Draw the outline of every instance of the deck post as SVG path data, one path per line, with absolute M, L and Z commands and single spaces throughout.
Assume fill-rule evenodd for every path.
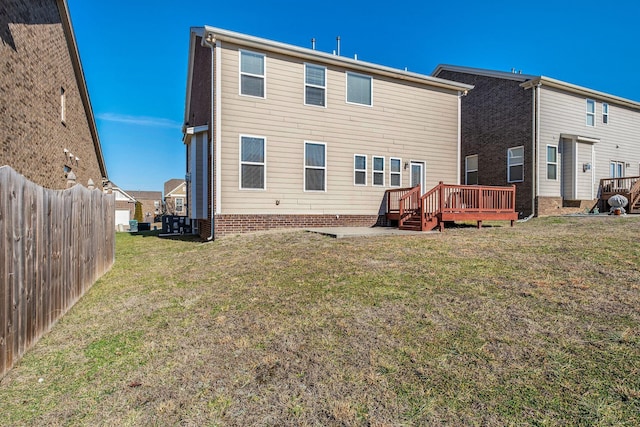
M 478 220 L 477 223 L 477 228 L 480 229 L 482 228 L 482 220 Z

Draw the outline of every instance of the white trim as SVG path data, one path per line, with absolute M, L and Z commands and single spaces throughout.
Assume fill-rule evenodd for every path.
M 559 170 L 558 153 L 559 153 L 558 149 L 558 145 L 552 144 L 548 144 L 546 145 L 545 154 L 545 159 L 546 171 L 545 176 L 547 181 L 558 181 L 559 179 Z M 548 166 L 553 163 L 556 167 L 556 178 L 554 179 L 550 179 L 549 177 L 548 170 Z M 549 162 L 548 158 L 549 150 L 550 146 L 551 147 L 555 148 L 555 153 L 556 161 L 554 162 Z
M 61 122 L 62 124 L 66 124 L 66 92 L 63 86 L 60 89 L 60 104 Z
M 595 147 L 593 144 L 591 147 L 591 177 L 591 200 L 595 199 L 594 189 L 596 172 L 595 169 Z
M 603 102 L 602 105 L 602 121 L 603 125 L 605 125 L 609 124 L 609 110 L 610 112 L 609 104 L 605 102 Z
M 221 41 L 216 41 L 215 56 L 215 63 L 217 64 L 215 72 L 215 129 L 215 161 L 216 169 L 215 178 L 215 214 L 222 214 L 222 177 L 221 164 L 222 152 L 221 148 L 222 138 L 222 96 L 220 95 L 222 92 L 222 45 Z M 212 117 L 214 112 L 212 109 Z M 214 143 L 212 137 L 212 144 Z M 213 92 L 213 84 L 212 89 Z
M 176 186 L 164 196 L 165 198 L 170 197 L 175 197 L 173 194 L 178 188 L 184 185 L 186 185 L 186 181 L 182 181 L 182 183 Z M 185 193 L 177 193 L 180 194 L 185 194 L 186 196 L 186 187 L 185 189 Z
M 249 50 L 243 49 L 238 49 L 238 73 L 238 92 L 240 96 L 255 98 L 260 99 L 267 99 L 267 84 L 266 77 L 267 73 L 266 54 Z M 263 60 L 263 73 L 262 75 L 245 72 L 242 71 L 242 54 L 244 53 L 251 54 L 261 56 Z M 251 77 L 262 78 L 263 82 L 263 96 L 251 95 L 242 93 L 242 75 L 246 75 Z
M 426 185 L 426 162 L 421 160 L 410 160 L 410 181 L 409 183 L 411 187 L 411 179 L 413 175 L 411 169 L 414 164 L 420 166 L 421 172 L 420 182 L 421 190 L 421 195 L 423 195 L 427 192 Z
M 470 67 L 458 66 L 446 64 L 439 64 L 430 75 L 436 76 L 443 71 L 449 71 L 482 76 L 512 80 L 523 82 L 538 77 L 533 75 L 523 74 L 511 72 L 507 72 L 484 69 Z
M 573 195 L 572 200 L 578 200 L 578 195 L 577 197 L 578 189 L 578 185 L 579 165 L 578 160 L 579 158 L 578 153 L 579 145 L 576 143 L 573 144 L 574 150 L 574 158 L 573 162 L 574 166 L 574 176 L 573 191 Z
M 353 166 L 354 174 L 354 178 L 353 182 L 354 186 L 367 186 L 368 179 L 367 176 L 368 175 L 367 170 L 367 156 L 363 154 L 354 154 L 354 161 Z M 363 169 L 357 169 L 356 166 L 356 157 L 364 157 L 365 161 L 365 168 Z M 356 181 L 356 173 L 358 172 L 364 172 L 365 179 L 365 183 L 363 184 L 358 184 Z
M 176 212 L 184 213 L 184 197 L 177 197 L 176 196 L 174 205 L 175 211 Z M 178 202 L 179 200 L 181 205 L 180 208 L 179 210 L 178 208 Z
M 303 80 L 304 84 L 303 101 L 305 106 L 310 106 L 314 107 L 327 108 L 327 70 L 326 66 L 310 63 L 304 62 L 303 73 L 304 71 Z M 306 79 L 307 75 L 307 66 L 311 66 L 324 69 L 324 86 L 321 86 L 307 83 Z M 309 104 L 308 102 L 307 104 L 306 91 L 307 86 L 324 90 L 324 96 L 323 105 Z
M 507 182 L 509 183 L 520 182 L 524 182 L 525 172 L 524 168 L 525 152 L 524 145 L 519 146 L 511 147 L 507 149 Z M 510 168 L 513 166 L 518 166 L 522 164 L 522 179 L 518 180 L 511 180 Z M 511 158 L 509 154 L 512 150 L 516 150 L 517 149 L 522 149 L 522 163 L 516 163 L 512 164 L 510 161 Z
M 385 162 L 386 160 L 384 156 L 372 156 L 372 186 L 381 187 L 385 187 Z M 376 170 L 375 167 L 375 160 L 377 159 L 382 159 L 382 170 Z M 382 184 L 375 184 L 375 178 L 376 174 L 382 174 Z
M 456 175 L 457 183 L 460 184 L 461 180 L 461 146 L 461 97 L 463 96 L 463 93 L 459 91 L 458 93 L 457 116 L 457 144 L 456 167 Z M 465 175 L 465 183 L 466 181 L 466 173 Z M 466 95 L 465 91 L 464 95 Z
M 345 71 L 345 101 L 347 104 L 363 106 L 372 108 L 374 104 L 373 89 L 373 80 L 374 80 L 372 76 L 354 72 L 350 71 Z M 370 82 L 370 104 L 366 104 L 355 102 L 350 102 L 348 99 L 348 90 L 349 84 L 348 86 L 349 75 L 352 75 L 361 77 L 368 78 Z
M 192 135 L 207 131 L 208 131 L 208 125 L 201 125 L 203 126 L 190 127 L 186 128 L 185 133 L 188 135 Z
M 585 107 L 586 115 L 585 122 L 586 126 L 591 127 L 595 127 L 596 125 L 596 102 L 594 99 L 586 98 L 586 103 Z M 589 109 L 590 101 L 593 105 L 593 112 L 590 112 Z M 589 125 L 589 117 L 592 117 L 593 123 L 594 124 Z
M 267 138 L 263 136 L 244 134 L 240 134 L 238 143 L 239 145 L 239 154 L 238 158 L 239 162 L 238 175 L 239 180 L 238 185 L 239 190 L 244 191 L 267 191 Z M 263 143 L 263 162 L 251 162 L 242 160 L 242 142 L 243 138 L 261 139 Z M 242 164 L 258 166 L 263 166 L 263 188 L 246 188 L 242 187 Z
M 474 172 L 478 173 L 479 171 L 479 155 L 477 154 L 473 154 L 471 155 L 465 156 L 465 185 L 478 185 L 479 183 L 479 179 L 476 180 L 478 181 L 474 184 L 469 184 L 468 179 L 468 173 L 470 172 Z M 470 157 L 475 157 L 476 159 L 476 169 L 473 170 L 468 168 L 468 161 Z
M 215 40 L 227 41 L 261 51 L 273 52 L 302 59 L 311 62 L 316 62 L 378 75 L 442 88 L 455 91 L 461 90 L 465 91 L 473 89 L 474 86 L 412 72 L 405 71 L 342 56 L 334 55 L 316 50 L 291 45 L 209 26 L 203 26 L 203 38 L 208 36 Z
M 389 160 L 389 187 L 395 188 L 402 187 L 402 159 L 398 157 L 390 157 Z M 397 160 L 399 163 L 399 168 L 398 172 L 394 172 L 392 168 L 392 164 L 393 160 Z M 395 174 L 399 176 L 399 184 L 397 185 L 393 185 L 392 181 L 393 183 L 392 176 Z
M 304 140 L 303 161 L 303 192 L 320 193 L 327 192 L 327 165 L 328 161 L 327 150 L 327 143 L 323 142 Z M 314 166 L 306 166 L 306 152 L 307 144 L 322 145 L 324 146 L 324 167 Z M 320 169 L 324 170 L 324 190 L 306 190 L 306 172 L 307 168 L 319 170 Z

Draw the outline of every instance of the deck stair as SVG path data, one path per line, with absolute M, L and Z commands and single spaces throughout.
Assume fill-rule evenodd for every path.
M 387 220 L 398 220 L 398 228 L 403 230 L 428 231 L 438 228 L 443 232 L 445 222 L 451 222 L 463 220 L 475 220 L 480 228 L 483 220 L 510 220 L 512 226 L 517 217 L 515 209 L 515 186 L 509 187 L 451 185 L 440 182 L 437 186 L 422 195 L 420 187 L 387 190 Z
M 601 212 L 605 212 L 609 210 L 607 202 L 610 197 L 617 194 L 622 195 L 627 198 L 629 202 L 626 208 L 627 212 L 636 214 L 640 214 L 640 176 L 632 176 L 634 177 L 614 178 L 606 178 L 600 180 L 599 198 L 600 210 Z

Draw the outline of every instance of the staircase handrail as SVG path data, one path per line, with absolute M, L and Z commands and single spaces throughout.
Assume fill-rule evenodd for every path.
M 399 199 L 399 216 L 398 221 L 399 227 L 402 227 L 406 219 L 410 218 L 412 215 L 419 211 L 420 207 L 419 197 L 420 193 L 420 186 L 418 185 L 410 190 Z M 404 206 L 408 204 L 408 206 Z
M 432 218 L 442 212 L 442 190 L 444 187 L 442 180 L 438 185 L 434 187 L 421 196 L 420 200 L 421 216 L 421 222 L 423 231 L 426 227 L 426 223 Z
M 629 199 L 628 209 L 630 210 L 640 199 L 640 177 L 637 177 L 636 181 L 634 182 L 629 191 L 630 201 Z

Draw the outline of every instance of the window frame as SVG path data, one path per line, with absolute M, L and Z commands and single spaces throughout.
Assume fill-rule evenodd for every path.
M 585 122 L 586 126 L 593 127 L 597 126 L 596 125 L 596 101 L 592 99 L 587 98 L 586 101 L 586 117 Z M 590 111 L 589 106 L 593 104 L 593 109 L 594 110 Z M 593 124 L 589 124 L 589 120 L 591 117 L 592 123 Z
M 465 156 L 465 185 L 479 185 L 478 173 L 479 171 L 478 154 L 475 154 L 471 155 Z M 469 184 L 469 181 L 468 176 L 470 172 L 476 172 L 476 183 L 474 184 Z M 476 159 L 476 169 L 469 169 L 468 160 L 473 157 L 477 158 Z
M 402 187 L 402 159 L 397 157 L 390 157 L 389 160 L 389 187 L 397 188 Z M 394 172 L 392 166 L 392 162 L 397 159 L 399 166 L 398 172 Z M 400 176 L 399 177 L 399 183 L 396 185 L 393 184 L 393 179 L 392 179 L 394 175 Z
M 239 150 L 238 154 L 239 164 L 239 185 L 239 190 L 246 191 L 267 191 L 267 138 L 263 136 L 244 134 L 239 134 Z M 243 138 L 262 139 L 263 147 L 263 162 L 258 162 L 242 161 L 242 148 Z M 242 169 L 243 164 L 244 165 L 263 166 L 263 188 L 251 187 L 243 188 Z
M 372 156 L 372 186 L 381 187 L 385 187 L 386 180 L 385 179 L 385 162 L 386 160 L 384 156 Z M 382 170 L 376 170 L 375 167 L 375 163 L 376 159 L 381 159 L 382 161 L 381 166 L 382 164 Z M 382 184 L 376 184 L 375 181 L 376 174 L 381 175 L 382 177 Z
M 610 163 L 610 178 L 623 178 L 625 174 L 625 162 L 613 160 L 611 160 Z M 613 167 L 613 172 L 614 170 L 613 177 L 611 172 L 612 170 L 612 165 Z M 619 171 L 621 176 L 617 176 Z
M 369 75 L 348 71 L 345 74 L 345 100 L 347 104 L 364 106 L 369 107 L 373 107 L 373 77 Z M 361 77 L 369 79 L 370 84 L 369 85 L 369 91 L 370 103 L 368 104 L 353 101 L 349 101 L 349 76 L 351 75 Z
M 310 141 L 304 140 L 303 163 L 303 192 L 322 193 L 327 192 L 327 165 L 328 161 L 327 154 L 327 143 L 323 142 L 315 141 Z M 306 164 L 307 156 L 307 144 L 318 145 L 322 145 L 324 148 L 324 167 L 314 166 L 309 166 Z M 324 175 L 323 190 L 308 190 L 307 187 L 306 176 L 306 172 L 308 168 L 318 170 L 324 170 Z
M 62 124 L 65 125 L 66 123 L 66 92 L 64 88 L 65 87 L 60 87 L 60 119 Z
M 259 99 L 267 99 L 267 84 L 266 77 L 267 71 L 266 54 L 245 49 L 239 49 L 238 63 L 239 79 L 239 95 Z M 261 75 L 245 72 L 242 71 L 242 57 L 243 53 L 261 56 L 263 63 L 263 74 Z M 245 75 L 252 77 L 261 78 L 263 82 L 263 96 L 242 93 L 242 76 Z
M 367 169 L 368 171 L 367 164 L 367 156 L 363 154 L 354 154 L 354 186 L 367 186 L 368 181 L 367 174 L 368 176 Z M 365 160 L 365 168 L 363 169 L 358 169 L 356 166 L 356 158 L 358 157 L 363 157 Z M 357 182 L 356 177 L 357 173 L 364 173 L 365 182 L 362 184 Z
M 513 147 L 507 149 L 507 182 L 509 183 L 524 182 L 525 173 L 524 166 L 525 154 L 523 145 L 519 146 Z M 511 163 L 512 156 L 509 154 L 513 151 L 518 149 L 522 149 L 522 163 Z M 522 179 L 512 179 L 511 174 L 511 168 L 515 166 L 522 166 Z
M 177 197 L 175 200 L 175 212 L 179 212 L 182 213 L 184 209 L 184 198 L 182 197 Z
M 603 102 L 602 105 L 602 123 L 605 125 L 609 123 L 609 113 L 610 107 L 609 109 L 609 104 Z
M 559 172 L 558 164 L 559 166 L 558 157 L 558 145 L 548 144 L 546 146 L 546 179 L 549 181 L 558 181 L 559 177 L 558 170 Z M 555 162 L 549 162 L 549 151 L 552 147 L 555 151 Z M 555 178 L 549 178 L 549 166 L 555 166 Z
M 304 105 L 307 106 L 318 107 L 323 108 L 327 108 L 327 67 L 311 63 L 304 63 Z M 324 73 L 324 86 L 313 84 L 307 82 L 307 67 L 309 66 L 323 69 Z M 323 105 L 312 104 L 307 102 L 307 87 L 310 87 L 318 89 L 322 89 L 324 94 L 323 101 Z

